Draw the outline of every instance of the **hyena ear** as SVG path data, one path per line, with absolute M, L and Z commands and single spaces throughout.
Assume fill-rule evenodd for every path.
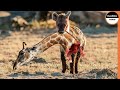
M 68 11 L 66 15 L 66 17 L 69 17 L 71 15 L 71 11 Z
M 24 50 L 24 46 L 27 45 L 24 41 L 23 43 L 23 48 Z
M 52 15 L 52 19 L 56 21 L 58 16 L 59 15 L 55 12 L 53 12 Z

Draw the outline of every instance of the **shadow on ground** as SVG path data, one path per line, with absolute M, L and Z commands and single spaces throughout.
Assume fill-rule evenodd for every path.
M 10 30 L 0 30 L 0 39 L 5 39 L 6 37 L 11 36 L 11 32 L 12 33 Z
M 21 79 L 26 79 L 24 78 L 29 79 L 35 79 L 33 78 L 40 79 L 117 79 L 117 74 L 109 69 L 93 69 L 93 70 L 85 72 L 81 72 L 77 74 L 74 75 L 70 74 L 66 74 L 66 75 L 62 73 L 58 72 L 54 72 L 50 74 L 44 74 L 46 73 L 39 71 L 41 72 L 36 72 L 33 74 L 32 74 L 28 72 L 23 72 L 13 73 L 7 76 L 11 78 L 18 79 L 18 78 Z
M 34 76 L 45 75 L 44 72 L 37 72 L 33 74 L 32 74 L 28 72 L 17 72 L 19 73 L 14 73 L 7 76 L 15 78 L 14 77 L 24 76 L 28 76 L 26 77 L 30 76 Z
M 116 33 L 117 33 L 117 27 L 110 27 L 102 26 L 98 28 L 91 26 L 93 27 L 87 27 L 83 29 L 82 30 L 84 34 L 88 37 L 95 38 L 108 37 L 106 38 L 115 37 L 117 36 L 113 34 Z M 103 35 L 103 34 L 107 34 L 107 35 Z M 110 34 L 111 34 L 113 35 L 108 35 Z
M 97 36 L 100 34 L 113 34 L 117 32 L 117 25 L 116 27 L 108 26 L 101 26 L 96 28 L 95 26 L 87 26 L 89 27 L 81 28 L 81 29 L 86 36 L 93 38 L 100 38 L 104 36 Z M 24 31 L 27 33 L 28 32 L 32 34 L 40 35 L 44 36 L 44 37 L 53 33 L 57 32 L 57 29 L 37 29 L 39 30 L 28 31 L 30 30 Z M 0 38 L 4 39 L 6 37 L 10 36 L 12 32 L 13 32 L 15 31 L 5 30 L 0 30 Z M 108 38 L 111 37 L 116 37 L 113 35 L 111 36 L 107 36 Z M 23 31 L 19 31 L 17 32 L 21 32 Z
M 36 63 L 47 63 L 44 58 L 39 58 L 35 57 L 32 61 Z
M 112 27 L 112 26 L 101 26 L 97 28 L 97 27 L 94 26 L 89 26 L 84 28 L 80 28 L 85 35 L 92 38 L 100 38 L 105 36 L 98 36 L 102 34 L 114 34 L 114 33 L 117 33 L 117 26 L 116 27 Z M 41 35 L 47 36 L 47 35 L 57 32 L 57 29 L 52 29 L 50 30 L 50 29 L 45 29 L 45 30 L 36 30 L 31 32 L 32 34 L 40 34 Z M 111 36 L 107 36 L 109 38 L 109 37 L 115 37 L 114 35 L 111 35 Z M 106 36 L 105 37 L 106 37 Z

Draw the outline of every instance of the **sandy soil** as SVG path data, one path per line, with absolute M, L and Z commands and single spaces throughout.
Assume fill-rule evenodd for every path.
M 60 59 L 59 45 L 57 45 L 53 46 L 43 53 L 40 54 L 36 57 L 39 58 L 33 61 L 29 64 L 22 66 L 18 69 L 15 71 L 12 70 L 13 63 L 15 60 L 19 51 L 22 49 L 22 42 L 24 41 L 26 42 L 28 47 L 33 45 L 37 43 L 43 39 L 46 36 L 54 32 L 56 32 L 56 30 L 36 30 L 29 32 L 30 31 L 11 32 L 10 35 L 0 35 L 0 78 L 3 79 L 116 79 L 117 77 L 117 63 L 118 65 L 117 58 L 117 28 L 113 27 L 106 27 L 100 26 L 102 27 L 89 27 L 82 30 L 86 36 L 87 38 L 87 43 L 86 47 L 85 52 L 86 55 L 80 59 L 78 67 L 79 67 L 79 72 L 77 75 L 73 75 L 69 74 L 69 70 L 67 70 L 65 74 L 62 74 L 61 71 L 62 67 Z M 69 62 L 66 63 L 69 65 Z

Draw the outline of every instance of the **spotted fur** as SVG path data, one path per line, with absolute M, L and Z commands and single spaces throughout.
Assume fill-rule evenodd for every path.
M 36 55 L 45 51 L 51 47 L 52 46 L 58 44 L 63 47 L 65 51 L 70 49 L 72 46 L 72 45 L 77 44 L 77 40 L 70 34 L 66 32 L 67 33 L 61 34 L 60 35 L 57 31 L 56 33 L 50 35 L 46 37 L 41 41 L 33 46 L 29 48 L 25 48 L 23 43 L 23 48 L 19 53 L 17 58 L 13 66 L 13 69 L 15 69 L 24 64 L 26 64 L 32 60 L 33 60 Z
M 55 11 L 52 15 L 53 20 L 57 21 L 56 22 L 58 33 L 63 34 L 67 31 L 69 33 L 80 43 L 77 45 L 80 45 L 78 49 L 79 49 L 77 53 L 78 54 L 70 54 L 72 57 L 72 62 L 70 64 L 70 73 L 73 73 L 73 69 L 74 65 L 73 67 L 74 63 L 75 63 L 75 73 L 78 73 L 78 61 L 81 55 L 83 55 L 83 53 L 86 43 L 86 38 L 82 31 L 74 24 L 71 24 L 69 18 L 71 14 L 71 11 L 68 11 L 66 15 L 65 13 L 57 14 Z M 66 69 L 66 63 L 65 54 L 68 53 L 72 52 L 71 51 L 73 52 L 75 48 L 73 48 L 77 46 L 75 45 L 72 46 L 74 47 L 70 49 L 72 50 L 67 50 L 67 52 L 64 50 L 65 45 L 64 47 L 60 47 L 61 57 L 62 64 L 63 70 L 62 72 L 65 73 Z M 64 36 L 67 38 L 68 38 L 69 41 L 71 41 L 68 36 Z M 75 60 L 75 55 L 77 56 Z

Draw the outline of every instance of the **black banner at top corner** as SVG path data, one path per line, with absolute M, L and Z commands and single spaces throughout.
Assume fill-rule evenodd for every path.
M 63 0 L 59 0 L 61 1 L 55 0 L 47 0 L 49 1 L 45 0 L 3 0 L 2 4 L 0 6 L 0 10 L 11 10 L 9 11 L 13 10 L 11 11 L 16 10 L 35 10 L 40 11 L 45 10 L 43 11 L 54 10 L 64 10 L 79 11 L 119 11 L 120 9 L 120 0 L 118 3 L 118 0 L 116 1 L 117 0 L 107 2 L 103 1 L 99 0 L 101 1 L 96 0 L 92 1 L 84 0 L 68 0 L 70 1 L 66 0 L 67 1 Z

